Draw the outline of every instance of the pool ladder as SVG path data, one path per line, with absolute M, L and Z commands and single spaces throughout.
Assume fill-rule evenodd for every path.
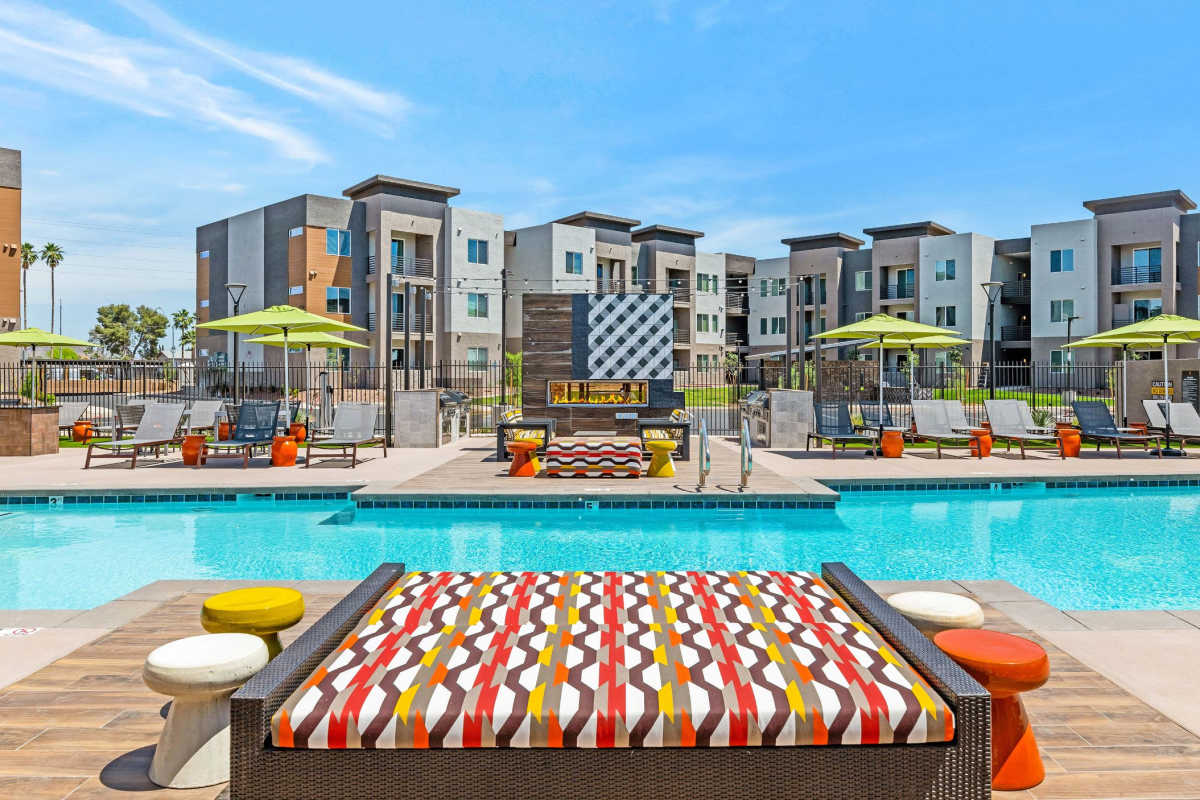
M 740 489 L 748 488 L 749 480 L 753 467 L 752 443 L 748 421 L 744 418 L 742 420 L 740 440 L 740 480 L 739 485 Z
M 706 484 L 707 478 L 711 471 L 711 456 L 707 426 L 705 419 L 701 418 L 699 424 L 699 445 L 700 445 L 698 477 L 698 486 L 703 488 Z

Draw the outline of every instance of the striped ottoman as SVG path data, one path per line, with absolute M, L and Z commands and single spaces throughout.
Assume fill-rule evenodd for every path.
M 593 477 L 640 477 L 642 470 L 642 450 L 639 437 L 559 437 L 551 440 L 547 445 L 544 462 L 546 475 L 554 476 Z

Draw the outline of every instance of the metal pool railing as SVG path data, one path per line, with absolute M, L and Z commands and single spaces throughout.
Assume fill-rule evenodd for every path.
M 749 484 L 749 479 L 753 469 L 753 465 L 752 446 L 748 421 L 743 418 L 741 427 L 740 446 L 740 481 L 739 486 L 743 489 L 747 488 Z
M 701 418 L 699 422 L 699 434 L 700 456 L 698 460 L 699 464 L 698 486 L 702 487 L 706 485 L 707 478 L 711 471 L 711 455 L 709 443 L 708 432 L 706 420 Z

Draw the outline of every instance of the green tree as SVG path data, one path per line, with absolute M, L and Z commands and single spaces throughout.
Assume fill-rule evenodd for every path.
M 65 256 L 64 251 L 56 244 L 51 242 L 44 245 L 40 254 L 40 258 L 50 269 L 50 296 L 51 303 L 50 332 L 55 332 L 55 310 L 56 306 L 55 293 L 55 270 Z
M 136 315 L 128 304 L 109 304 L 97 308 L 97 323 L 89 333 L 89 340 L 100 346 L 109 357 L 126 358 L 131 356 L 131 346 L 134 328 L 137 321 Z
M 27 278 L 28 270 L 39 260 L 39 253 L 31 243 L 27 242 L 22 244 L 20 253 L 22 272 L 22 328 L 29 328 L 29 322 L 27 306 Z
M 192 330 L 196 320 L 191 311 L 187 309 L 180 309 L 171 315 L 172 345 L 172 351 L 174 351 L 175 345 L 175 334 L 177 330 L 180 335 L 180 347 L 182 351 L 186 343 L 185 340 L 188 331 Z M 192 340 L 194 344 L 194 334 Z
M 134 357 L 149 359 L 162 357 L 161 340 L 165 337 L 169 321 L 167 316 L 159 310 L 145 305 L 139 305 L 136 314 L 136 321 L 132 332 L 134 337 L 131 347 Z

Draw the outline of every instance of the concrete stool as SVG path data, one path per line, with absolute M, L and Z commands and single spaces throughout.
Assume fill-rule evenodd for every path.
M 304 603 L 302 594 L 294 589 L 279 587 L 251 587 L 224 592 L 210 597 L 204 602 L 201 615 L 201 623 L 205 630 L 211 633 L 246 633 L 259 636 L 266 644 L 270 658 L 274 658 L 282 650 L 278 632 L 294 625 L 304 616 Z
M 648 469 L 648 476 L 664 478 L 675 476 L 675 469 L 671 454 L 677 448 L 677 442 L 670 440 L 651 440 L 646 442 L 646 448 L 650 450 L 652 454 L 651 462 Z
M 267 647 L 260 638 L 248 634 L 232 633 L 194 636 L 174 641 L 157 648 L 148 655 L 143 668 L 143 680 L 151 690 L 174 698 L 148 772 L 151 782 L 169 788 L 192 788 L 213 785 L 230 779 L 230 695 L 268 663 Z
M 904 616 L 919 630 L 931 638 L 942 630 L 958 628 L 973 629 L 981 628 L 984 621 L 983 610 L 977 602 L 965 596 L 935 591 L 909 591 L 891 595 L 886 601 Z

